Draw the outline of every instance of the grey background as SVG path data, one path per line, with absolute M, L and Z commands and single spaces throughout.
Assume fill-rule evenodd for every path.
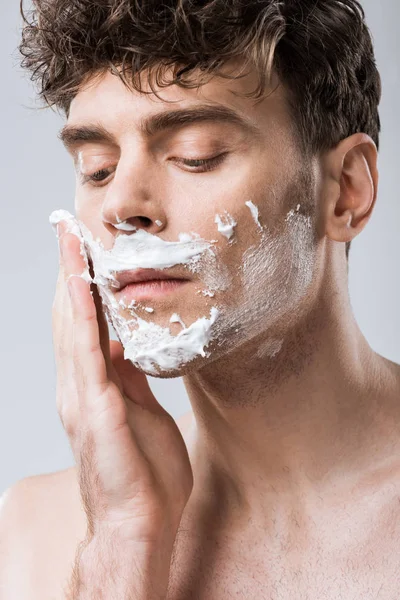
M 19 42 L 19 1 L 1 4 L 0 47 L 1 86 L 0 113 L 2 122 L 1 167 L 1 274 L 0 314 L 2 318 L 0 433 L 0 493 L 18 480 L 27 476 L 56 471 L 74 465 L 74 459 L 56 409 L 55 396 L 55 369 L 52 344 L 51 312 L 58 267 L 57 241 L 47 220 L 51 211 L 62 207 L 73 212 L 74 178 L 72 162 L 55 135 L 63 123 L 61 116 L 49 109 L 39 110 L 31 83 L 18 66 L 18 56 L 15 50 Z M 382 130 L 380 158 L 380 190 L 377 204 L 369 225 L 353 243 L 350 258 L 350 294 L 356 318 L 370 345 L 384 356 L 400 364 L 400 290 L 398 261 L 400 257 L 400 202 L 398 196 L 398 142 L 400 135 L 398 112 L 400 104 L 398 23 L 400 18 L 399 0 L 364 0 L 367 20 L 374 36 L 376 55 L 383 82 L 383 99 L 381 105 Z M 151 387 L 164 407 L 176 418 L 191 408 L 181 379 L 163 380 L 149 378 Z

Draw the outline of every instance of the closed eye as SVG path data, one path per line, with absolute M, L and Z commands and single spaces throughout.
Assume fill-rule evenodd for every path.
M 200 173 L 210 171 L 214 169 L 222 163 L 228 153 L 225 152 L 217 156 L 211 158 L 201 159 L 184 159 L 186 158 L 178 159 L 174 159 L 179 163 L 186 165 L 184 166 L 192 167 L 197 170 L 190 169 L 191 172 Z
M 189 168 L 189 172 L 198 173 L 204 173 L 213 170 L 223 162 L 228 153 L 227 151 L 221 154 L 211 158 L 195 158 L 191 159 L 181 158 L 173 158 L 172 160 Z M 81 180 L 83 184 L 88 182 L 95 187 L 102 187 L 102 182 L 106 181 L 113 171 L 109 169 L 100 169 L 91 174 L 83 175 Z

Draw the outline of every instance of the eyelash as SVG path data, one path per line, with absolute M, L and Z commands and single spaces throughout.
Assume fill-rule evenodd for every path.
M 217 156 L 207 159 L 180 159 L 180 162 L 186 164 L 186 166 L 199 167 L 205 167 L 203 170 L 197 171 L 192 170 L 191 172 L 196 173 L 204 173 L 212 170 L 221 164 L 227 154 L 226 152 Z M 82 184 L 89 182 L 94 186 L 101 187 L 101 182 L 105 181 L 106 178 L 110 173 L 107 169 L 102 169 L 95 172 L 91 175 L 82 175 Z M 101 179 L 97 179 L 95 178 L 104 174 L 106 174 L 105 178 Z M 195 165 L 189 165 L 186 163 L 198 163 Z

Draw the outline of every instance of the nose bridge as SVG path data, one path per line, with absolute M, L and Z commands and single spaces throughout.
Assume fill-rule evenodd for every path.
M 159 225 L 151 225 L 157 222 L 165 222 L 163 207 L 160 201 L 160 191 L 162 187 L 160 183 L 160 170 L 147 148 L 145 144 L 135 144 L 135 147 L 128 150 L 124 153 L 122 152 L 113 178 L 107 190 L 102 207 L 102 218 L 107 223 L 115 224 L 125 220 L 138 227 L 152 227 L 159 228 Z

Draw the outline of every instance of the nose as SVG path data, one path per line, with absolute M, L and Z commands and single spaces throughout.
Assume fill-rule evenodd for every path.
M 115 236 L 118 231 L 129 233 L 139 229 L 143 229 L 152 234 L 160 232 L 166 225 L 167 220 L 161 203 L 159 193 L 164 187 L 160 181 L 160 176 L 156 165 L 140 163 L 132 159 L 124 163 L 120 160 L 113 179 L 108 188 L 102 206 L 102 218 L 105 227 Z

